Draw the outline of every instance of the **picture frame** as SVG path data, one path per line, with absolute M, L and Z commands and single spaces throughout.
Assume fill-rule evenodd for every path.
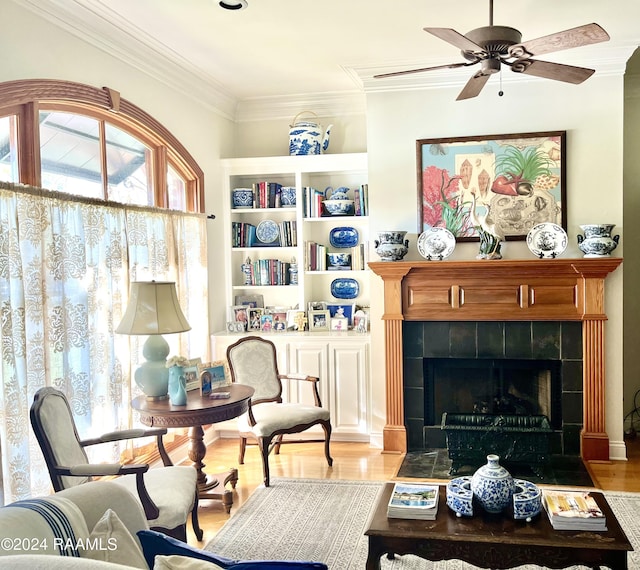
M 308 321 L 309 331 L 314 332 L 322 331 L 326 331 L 330 330 L 330 315 L 329 311 L 325 309 L 326 310 L 313 310 L 308 312 Z
M 261 316 L 261 326 L 260 330 L 263 332 L 272 332 L 274 324 L 273 315 L 269 313 L 263 313 Z
M 248 322 L 247 331 L 261 331 L 261 317 L 264 312 L 264 308 L 248 308 Z
M 335 317 L 330 319 L 330 331 L 347 331 L 349 327 L 348 319 L 341 317 Z
M 236 295 L 234 299 L 235 303 L 235 306 L 246 306 L 250 308 L 264 308 L 264 299 L 263 295 L 259 294 L 254 294 L 252 295 Z
M 353 325 L 353 330 L 359 333 L 364 333 L 368 332 L 368 325 L 369 321 L 368 316 L 364 311 L 359 310 L 354 314 Z
M 343 317 L 347 319 L 349 327 L 353 322 L 353 316 L 355 312 L 355 304 L 349 303 L 341 303 L 327 302 L 326 307 L 330 314 L 330 318 Z
M 240 333 L 245 332 L 246 328 L 249 324 L 239 321 L 228 321 L 227 324 L 227 332 L 232 333 Z
M 200 388 L 201 396 L 205 396 L 210 394 L 212 390 L 222 387 L 231 385 L 231 378 L 227 361 L 225 360 L 219 360 L 207 363 L 201 363 L 197 365 L 200 384 Z
M 195 358 L 189 360 L 184 372 L 185 372 L 186 390 L 189 391 L 197 389 L 200 387 L 200 382 L 198 370 L 198 366 L 201 362 L 201 358 Z
M 296 331 L 304 330 L 304 324 L 306 317 L 306 312 L 298 309 L 289 309 L 287 312 L 287 328 Z
M 244 323 L 245 327 L 249 321 L 248 312 L 249 307 L 246 305 L 234 305 L 230 307 L 229 317 L 229 321 L 234 322 L 239 322 Z
M 416 140 L 416 156 L 418 187 L 418 228 L 421 233 L 430 227 L 444 227 L 453 233 L 457 241 L 479 241 L 478 227 L 494 225 L 492 233 L 498 232 L 504 240 L 525 240 L 530 229 L 539 223 L 552 222 L 567 230 L 566 177 L 566 131 L 539 132 L 428 139 Z M 475 221 L 472 214 L 475 202 Z

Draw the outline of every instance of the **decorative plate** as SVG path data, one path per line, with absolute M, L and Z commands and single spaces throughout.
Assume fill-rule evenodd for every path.
M 339 299 L 352 299 L 357 297 L 359 293 L 359 284 L 357 280 L 352 278 L 338 278 L 331 281 L 330 289 L 332 296 Z
M 536 257 L 543 258 L 555 258 L 566 250 L 568 240 L 567 235 L 563 228 L 555 223 L 548 222 L 535 225 L 528 233 L 526 239 L 527 245 L 530 250 Z
M 271 243 L 275 242 L 278 238 L 279 234 L 279 228 L 277 223 L 271 220 L 262 220 L 258 225 L 256 229 L 256 235 L 259 240 L 264 243 Z
M 358 245 L 359 237 L 358 230 L 353 227 L 335 227 L 330 231 L 329 236 L 330 246 L 337 248 L 351 248 Z
M 429 260 L 442 260 L 450 256 L 454 250 L 456 245 L 455 237 L 448 229 L 440 227 L 431 227 L 419 235 L 417 242 L 417 247 L 420 255 Z

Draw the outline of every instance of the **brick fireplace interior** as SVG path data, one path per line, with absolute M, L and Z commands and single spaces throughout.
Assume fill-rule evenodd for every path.
M 425 445 L 425 434 L 437 424 L 436 412 L 430 410 L 429 394 L 425 392 L 425 372 L 431 365 L 425 359 L 503 359 L 556 361 L 542 375 L 552 378 L 554 369 L 560 367 L 561 384 L 538 389 L 540 375 L 536 377 L 535 393 L 559 390 L 561 406 L 558 417 L 552 417 L 553 451 L 568 454 L 578 452 L 584 460 L 609 460 L 609 439 L 605 429 L 605 362 L 604 329 L 607 318 L 604 307 L 605 278 L 622 263 L 622 258 L 595 258 L 569 259 L 371 262 L 368 267 L 384 281 L 384 326 L 386 421 L 383 431 L 384 452 L 405 453 L 409 447 L 420 448 Z M 474 395 L 465 398 L 474 401 Z
M 549 419 L 553 432 L 551 439 L 551 453 L 577 456 L 580 452 L 580 432 L 582 428 L 582 331 L 580 322 L 428 322 L 405 322 L 403 327 L 404 411 L 408 451 L 447 447 L 441 422 L 443 412 L 530 415 L 543 414 Z

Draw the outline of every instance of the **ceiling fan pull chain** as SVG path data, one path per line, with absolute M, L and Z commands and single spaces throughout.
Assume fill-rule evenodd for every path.
M 502 67 L 500 70 L 499 76 L 500 88 L 498 92 L 498 94 L 501 98 L 504 94 L 504 92 L 502 88 Z

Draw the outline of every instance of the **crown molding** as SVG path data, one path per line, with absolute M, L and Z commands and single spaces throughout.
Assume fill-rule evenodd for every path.
M 11 0 L 14 2 L 99 49 L 196 101 L 212 111 L 234 121 L 237 101 L 219 82 L 166 46 L 120 17 L 103 3 L 90 0 L 66 0 L 62 2 L 58 0 Z

